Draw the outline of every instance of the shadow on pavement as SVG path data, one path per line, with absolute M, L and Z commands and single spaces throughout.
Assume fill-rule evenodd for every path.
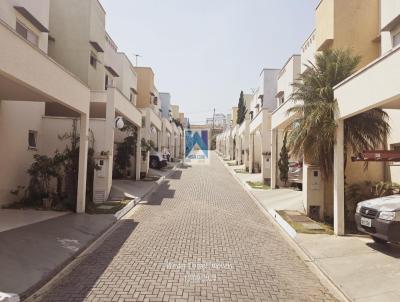
M 166 178 L 169 179 L 177 180 L 181 179 L 182 173 L 182 171 L 178 170 L 175 171 L 171 173 L 173 174 L 171 174 Z
M 187 169 L 192 168 L 192 166 L 184 163 L 182 163 L 179 167 L 179 169 Z
M 175 190 L 172 190 L 171 191 L 169 181 L 162 183 L 157 190 L 148 197 L 145 201 L 144 205 L 161 205 L 164 199 L 167 198 L 171 199 L 174 198 L 175 194 Z
M 400 259 L 400 246 L 398 245 L 387 243 L 389 244 L 382 244 L 376 243 L 372 242 L 374 243 L 367 243 L 367 247 L 368 246 L 373 249 L 388 256 L 398 259 Z
M 130 235 L 132 234 L 138 223 L 130 219 L 118 221 L 119 226 L 91 253 L 84 257 L 71 272 L 57 282 L 43 297 L 39 297 L 39 301 L 58 301 L 61 297 L 66 301 L 76 301 L 80 302 L 86 300 L 88 295 L 99 280 Z

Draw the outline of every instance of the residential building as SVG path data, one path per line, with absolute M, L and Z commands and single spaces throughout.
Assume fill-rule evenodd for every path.
M 224 114 L 220 113 L 218 113 L 213 116 L 214 117 L 208 118 L 206 120 L 206 124 L 211 126 L 211 128 L 218 129 L 225 129 L 225 128 L 227 125 L 227 118 Z
M 292 55 L 287 61 L 279 72 L 277 78 L 276 87 L 277 85 L 277 92 L 275 97 L 276 107 L 271 117 L 271 128 L 272 134 L 271 138 L 272 156 L 271 185 L 272 188 L 280 187 L 284 184 L 280 181 L 280 177 L 278 167 L 279 156 L 283 143 L 285 132 L 291 130 L 287 128 L 294 117 L 287 114 L 288 111 L 294 104 L 292 97 L 294 90 L 293 84 L 297 81 L 301 71 L 301 55 Z M 302 159 L 292 159 L 293 160 L 302 161 Z
M 157 150 L 161 151 L 162 143 L 162 132 L 161 107 L 161 103 L 159 99 L 159 93 L 155 86 L 154 79 L 154 71 L 149 67 L 135 67 L 135 70 L 138 76 L 138 89 L 137 106 L 142 113 L 143 119 L 142 136 L 147 141 L 152 141 Z
M 379 13 L 379 30 L 380 34 L 376 36 L 375 42 L 380 48 L 380 56 L 335 87 L 335 96 L 338 102 L 339 114 L 338 118 L 337 139 L 334 160 L 334 229 L 336 234 L 341 235 L 345 234 L 345 227 L 344 220 L 345 214 L 344 191 L 345 184 L 344 173 L 344 124 L 346 119 L 373 108 L 383 108 L 389 113 L 392 132 L 388 140 L 388 145 L 391 150 L 396 150 L 397 146 L 400 141 L 399 123 L 400 117 L 400 82 L 398 78 L 398 68 L 400 64 L 400 2 L 396 0 L 383 0 L 372 14 Z M 400 168 L 393 163 L 387 162 L 382 158 L 385 163 L 385 175 L 380 179 L 395 182 L 400 182 Z M 377 151 L 376 156 L 381 157 L 385 156 L 385 151 Z M 369 40 L 369 35 L 364 34 L 359 39 Z M 376 29 L 371 29 L 373 33 Z M 369 41 L 359 41 L 367 43 Z
M 171 97 L 170 93 L 160 93 L 161 109 L 161 114 L 162 118 L 171 119 L 172 117 L 172 112 Z
M 269 184 L 271 181 L 271 137 L 271 116 L 276 107 L 277 107 L 275 99 L 276 91 L 276 83 L 279 70 L 277 69 L 263 69 L 260 74 L 259 85 L 251 99 L 249 110 L 250 117 L 249 130 L 249 173 L 262 173 L 262 179 Z
M 48 41 L 53 39 L 49 35 L 49 31 L 53 32 L 52 22 L 50 22 L 50 10 L 49 1 L 41 0 L 36 1 L 18 0 L 10 0 L 0 2 L 0 34 L 2 41 L 0 67 L 0 136 L 2 140 L 0 147 L 0 164 L 2 168 L 0 172 L 0 205 L 5 205 L 17 201 L 16 195 L 19 190 L 27 187 L 29 182 L 29 176 L 26 171 L 33 162 L 33 156 L 37 154 L 46 154 L 46 149 L 52 150 L 49 155 L 53 156 L 56 149 L 49 140 L 50 130 L 44 123 L 42 117 L 46 114 L 52 114 L 46 112 L 48 106 L 54 107 L 74 115 L 79 124 L 78 129 L 78 134 L 81 138 L 79 142 L 79 167 L 77 183 L 76 211 L 80 213 L 85 211 L 86 193 L 86 175 L 88 139 L 90 90 L 84 82 L 48 56 Z
M 380 35 L 379 28 L 379 6 L 380 0 L 354 0 L 350 1 L 346 0 L 321 0 L 316 9 L 316 22 L 315 47 L 317 51 L 321 51 L 325 49 L 347 49 L 351 50 L 353 54 L 361 56 L 360 68 L 368 64 L 379 56 L 379 39 Z
M 235 131 L 234 143 L 235 149 L 235 159 L 239 165 L 245 165 L 245 169 L 249 169 L 249 125 L 252 118 L 252 114 L 251 111 L 247 110 L 244 121 L 239 125 L 237 125 L 237 131 Z M 251 103 L 253 99 L 253 94 L 244 94 L 244 101 L 246 108 L 251 108 Z
M 134 170 L 130 174 L 136 178 L 140 179 L 140 162 L 141 158 L 140 141 L 140 130 L 142 123 L 141 112 L 135 107 L 138 81 L 136 72 L 127 56 L 119 52 L 116 45 L 105 30 L 105 12 L 98 0 L 81 1 L 75 0 L 70 1 L 52 0 L 50 4 L 50 20 L 52 39 L 49 45 L 49 53 L 51 57 L 80 78 L 90 89 L 90 129 L 94 137 L 93 141 L 94 157 L 101 169 L 95 173 L 93 188 L 95 202 L 102 202 L 107 200 L 112 186 L 115 145 L 125 138 L 116 128 L 116 118 L 120 117 L 127 123 L 131 123 L 139 134 L 135 155 Z M 68 111 L 62 110 L 56 105 L 48 104 L 46 108 L 46 115 L 58 118 L 48 118 L 46 122 L 49 126 L 63 133 L 68 132 L 74 117 Z M 60 133 L 54 133 L 53 140 L 57 145 L 57 138 Z
M 177 105 L 171 105 L 171 113 L 173 118 L 177 120 L 179 120 L 179 106 Z

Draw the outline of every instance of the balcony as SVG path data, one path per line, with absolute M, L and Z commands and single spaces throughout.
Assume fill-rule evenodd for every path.
M 108 94 L 109 100 L 113 99 L 114 101 L 115 110 L 116 114 L 124 116 L 127 119 L 136 126 L 141 127 L 142 123 L 142 115 L 140 111 L 121 93 L 119 89 L 115 88 L 108 88 Z
M 344 119 L 377 107 L 388 109 L 400 109 L 400 83 L 399 78 L 400 56 L 400 46 L 391 51 L 368 65 L 335 87 L 335 97 L 337 98 L 339 110 L 339 119 Z
M 271 125 L 272 129 L 281 128 L 283 128 L 287 126 L 293 118 L 295 116 L 292 114 L 288 114 L 288 110 L 294 106 L 295 102 L 291 99 L 290 99 L 285 102 L 273 112 L 271 121 Z
M 89 107 L 90 93 L 88 87 L 84 85 L 81 81 L 50 58 L 42 51 L 19 36 L 15 31 L 2 21 L 0 19 L 0 35 L 2 38 L 0 68 L 0 99 L 20 101 L 27 101 L 52 102 L 57 103 L 69 109 L 79 113 L 89 113 Z

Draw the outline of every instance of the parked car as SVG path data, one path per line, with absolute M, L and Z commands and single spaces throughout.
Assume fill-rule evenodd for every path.
M 160 152 L 156 151 L 151 151 L 150 154 L 150 160 L 149 164 L 150 168 L 156 169 L 160 169 L 166 166 L 167 166 L 167 159 L 163 157 L 163 156 Z
M 293 186 L 295 186 L 301 190 L 302 189 L 303 177 L 303 162 L 301 161 L 298 161 L 294 162 L 290 162 L 289 165 L 288 178 L 288 182 Z
M 357 225 L 357 229 L 361 232 L 368 234 L 373 238 L 375 242 L 382 243 L 392 242 L 395 243 L 400 243 L 400 195 L 390 195 L 392 196 L 383 197 L 359 202 L 356 209 L 355 218 Z

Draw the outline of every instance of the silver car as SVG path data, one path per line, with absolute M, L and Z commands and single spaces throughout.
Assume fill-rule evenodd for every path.
M 390 196 L 377 198 L 357 203 L 355 218 L 357 225 L 357 229 L 362 232 L 370 235 L 376 242 L 381 243 L 391 242 L 396 243 L 400 243 L 400 195 L 392 195 Z
M 288 178 L 288 182 L 295 186 L 301 190 L 302 189 L 303 177 L 303 162 L 301 161 L 297 161 L 295 162 L 290 162 L 289 165 Z

